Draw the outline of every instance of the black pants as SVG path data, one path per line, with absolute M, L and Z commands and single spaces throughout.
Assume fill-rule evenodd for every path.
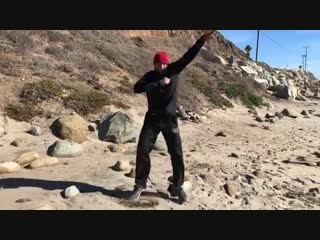
M 181 139 L 178 126 L 178 121 L 176 116 L 167 116 L 153 115 L 147 113 L 145 117 L 144 124 L 140 134 L 138 146 L 137 150 L 136 165 L 136 177 L 135 181 L 136 187 L 141 186 L 146 187 L 148 177 L 149 177 L 151 165 L 149 155 L 152 150 L 152 148 L 155 143 L 160 132 L 162 132 L 166 142 L 169 154 L 170 154 L 173 171 L 173 185 L 176 187 L 181 188 L 184 182 L 184 165 L 182 147 Z

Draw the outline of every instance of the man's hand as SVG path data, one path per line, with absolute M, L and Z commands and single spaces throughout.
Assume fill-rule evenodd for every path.
M 163 86 L 169 85 L 171 80 L 169 79 L 171 78 L 164 77 L 164 78 L 160 80 L 160 85 Z
M 207 33 L 203 35 L 204 42 L 205 41 L 207 41 L 211 38 L 217 35 L 216 30 L 211 30 L 213 31 L 210 31 Z

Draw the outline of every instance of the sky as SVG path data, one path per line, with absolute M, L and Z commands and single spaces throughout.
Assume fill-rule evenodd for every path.
M 260 30 L 258 57 L 258 62 L 264 62 L 273 67 L 279 68 L 298 69 L 303 60 L 302 57 L 306 52 L 305 46 L 310 46 L 308 49 L 307 70 L 312 72 L 317 78 L 320 78 L 320 30 Z M 250 56 L 254 61 L 256 56 L 257 34 L 257 30 L 219 30 L 224 36 L 226 38 L 232 42 L 238 47 L 243 50 L 249 44 L 252 48 Z

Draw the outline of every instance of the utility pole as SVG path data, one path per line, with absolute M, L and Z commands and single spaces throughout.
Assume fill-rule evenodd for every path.
M 306 49 L 305 56 L 305 71 L 307 71 L 307 49 L 311 46 L 305 46 L 304 48 Z
M 257 38 L 256 53 L 256 57 L 255 61 L 257 62 L 258 58 L 258 54 L 259 44 L 259 40 L 260 30 L 257 30 Z
M 301 55 L 302 59 L 302 69 L 304 69 L 305 65 L 305 55 Z

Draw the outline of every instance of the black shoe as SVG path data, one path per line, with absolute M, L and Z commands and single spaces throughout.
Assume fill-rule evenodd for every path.
M 178 199 L 181 204 L 187 201 L 187 196 L 183 189 L 181 188 L 182 187 L 178 188 L 172 185 L 169 185 L 168 191 L 172 197 L 178 197 Z
M 127 200 L 132 201 L 138 200 L 140 197 L 140 195 L 147 189 L 144 187 L 135 187 L 133 191 L 130 196 L 129 196 Z

